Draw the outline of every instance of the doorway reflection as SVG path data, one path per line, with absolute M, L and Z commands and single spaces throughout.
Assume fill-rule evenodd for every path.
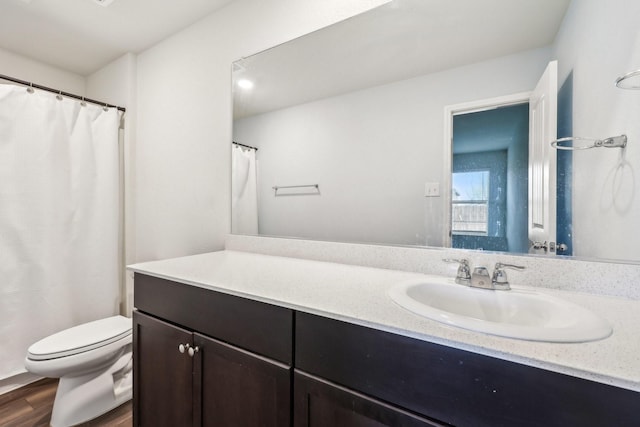
M 452 246 L 457 248 L 526 253 L 528 248 L 527 223 L 527 204 L 529 108 L 528 102 L 473 112 L 456 114 L 453 118 L 452 203 Z

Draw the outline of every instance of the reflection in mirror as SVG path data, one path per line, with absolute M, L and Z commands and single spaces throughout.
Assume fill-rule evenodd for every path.
M 240 218 L 257 216 L 257 234 L 337 241 L 464 248 L 640 262 L 640 229 L 634 225 L 640 214 L 635 172 L 640 166 L 637 143 L 640 138 L 640 94 L 615 88 L 615 78 L 640 66 L 639 30 L 640 3 L 632 0 L 433 0 L 396 0 L 371 11 L 234 63 L 234 141 L 258 148 L 255 182 L 255 211 L 249 214 L 233 207 L 233 232 L 256 235 L 256 229 L 243 228 Z M 557 101 L 553 138 L 533 127 L 529 102 L 510 102 L 521 116 L 503 118 L 484 148 L 478 137 L 475 148 L 458 146 L 466 128 L 489 124 L 503 108 L 484 108 L 450 116 L 456 106 L 496 99 L 534 95 L 548 64 L 557 61 L 556 89 Z M 541 133 L 545 151 L 554 138 L 569 136 L 600 138 L 623 134 L 630 138 L 626 148 L 544 153 L 530 180 L 532 155 L 522 146 L 505 142 L 510 138 L 532 146 L 530 137 Z M 322 192 L 277 198 L 273 187 L 319 184 Z M 554 228 L 549 238 L 531 238 L 531 224 L 547 223 L 550 211 Z M 531 183 L 553 181 L 553 211 L 536 207 L 548 201 L 550 190 Z M 245 176 L 233 177 L 233 194 L 244 195 Z M 550 157 L 554 159 L 558 170 L 544 179 Z M 518 136 L 506 136 L 508 126 L 519 129 Z M 487 176 L 470 173 L 488 170 Z M 486 193 L 475 187 L 487 185 Z
M 529 117 L 529 103 L 506 106 L 477 112 L 457 114 L 453 116 L 452 163 L 451 246 L 457 248 L 523 253 L 528 251 L 527 228 L 527 212 Z

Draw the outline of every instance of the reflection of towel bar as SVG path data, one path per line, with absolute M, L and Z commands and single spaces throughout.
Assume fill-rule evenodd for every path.
M 292 195 L 299 194 L 319 194 L 320 190 L 319 188 L 319 184 L 311 184 L 309 185 L 304 185 L 282 186 L 273 186 L 274 191 L 275 195 L 278 195 L 278 191 L 283 189 L 304 188 L 312 188 L 316 190 L 316 192 L 312 193 L 292 193 Z

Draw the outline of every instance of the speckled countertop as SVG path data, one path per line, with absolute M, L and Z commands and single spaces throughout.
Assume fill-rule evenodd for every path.
M 228 250 L 191 256 L 130 265 L 129 270 L 204 288 L 210 289 L 386 331 L 591 380 L 640 392 L 640 301 L 581 293 L 536 288 L 537 291 L 569 300 L 599 314 L 610 322 L 614 333 L 608 338 L 593 342 L 564 344 L 526 341 L 489 335 L 450 326 L 418 316 L 395 304 L 386 294 L 389 289 L 402 281 L 426 277 L 422 274 L 233 251 Z

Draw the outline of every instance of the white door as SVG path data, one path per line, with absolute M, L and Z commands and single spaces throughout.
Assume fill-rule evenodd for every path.
M 557 61 L 551 61 L 547 67 L 530 98 L 529 143 L 529 189 L 528 232 L 530 244 L 530 253 L 555 255 L 556 251 L 556 151 L 550 144 L 557 136 Z

